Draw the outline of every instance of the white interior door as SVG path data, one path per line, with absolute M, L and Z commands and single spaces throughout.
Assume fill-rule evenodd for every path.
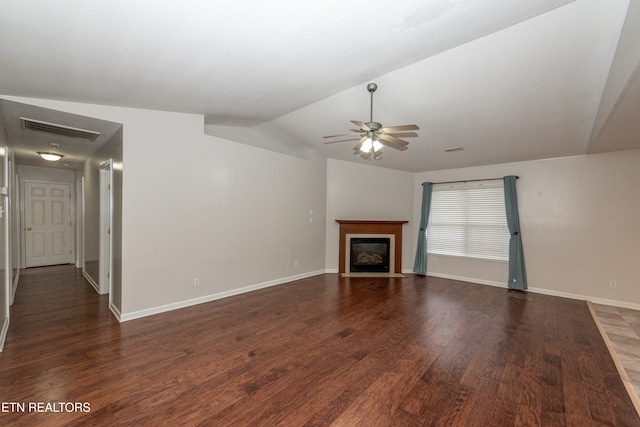
M 24 189 L 25 211 L 25 267 L 31 267 L 71 263 L 71 240 L 70 197 L 70 184 L 62 184 L 31 182 L 26 182 Z

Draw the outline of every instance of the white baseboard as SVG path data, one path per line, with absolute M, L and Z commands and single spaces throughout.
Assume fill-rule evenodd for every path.
M 630 303 L 624 301 L 604 299 L 590 296 L 586 295 L 569 293 L 545 289 L 537 288 L 528 288 L 527 290 L 531 292 L 553 296 L 562 297 L 566 298 L 579 300 L 590 301 L 594 303 L 613 306 L 638 310 L 640 310 L 640 304 Z
M 0 353 L 3 349 L 5 339 L 7 335 L 10 320 L 9 317 L 5 317 L 3 322 L 2 327 L 0 330 Z
M 442 278 L 466 282 L 491 286 L 503 288 L 507 288 L 506 283 L 485 280 L 452 275 L 437 273 L 433 273 L 427 272 L 427 276 L 430 276 Z
M 123 314 L 114 306 L 110 304 L 110 309 L 119 321 L 123 322 L 175 310 L 192 306 L 216 300 L 294 281 L 323 274 L 339 273 L 337 269 L 325 269 L 287 277 L 227 291 L 165 305 Z M 573 294 L 545 289 L 537 288 L 527 288 L 529 292 L 561 297 L 585 301 L 589 300 L 595 303 L 620 307 L 640 310 L 640 305 L 619 301 L 596 298 L 584 295 Z M 427 272 L 427 275 L 437 277 L 502 288 L 507 289 L 508 287 L 506 283 L 492 281 L 466 277 Z M 91 278 L 85 275 L 92 285 L 97 291 L 97 287 Z M 413 274 L 413 271 L 406 271 L 407 274 Z
M 630 303 L 622 301 L 596 298 L 586 295 L 576 294 L 546 289 L 531 287 L 529 287 L 526 291 L 534 293 L 586 301 L 590 301 L 594 303 L 619 307 L 640 310 L 640 304 Z M 451 275 L 435 274 L 427 272 L 427 275 L 479 284 L 505 288 L 505 289 L 509 287 L 504 283 L 490 281 L 478 279 L 455 276 Z
M 109 308 L 119 322 L 123 321 L 121 319 L 122 316 L 118 308 L 110 301 L 109 304 Z
M 260 289 L 278 285 L 306 278 L 324 274 L 325 270 L 317 270 L 319 271 L 310 272 L 274 280 L 227 291 L 165 305 L 137 311 L 133 312 L 120 314 L 119 321 L 123 322 L 162 313 L 192 306 L 216 300 L 249 292 Z
M 587 299 L 593 303 L 613 306 L 637 310 L 640 310 L 640 304 L 624 302 L 625 301 L 612 300 L 599 298 L 595 298 L 587 297 Z
M 99 286 L 90 275 L 86 273 L 87 272 L 83 270 L 82 273 L 83 277 L 87 280 L 96 291 L 100 295 Z
M 12 285 L 11 293 L 10 298 L 10 305 L 13 305 L 14 300 L 18 285 L 20 274 L 21 269 L 18 269 L 17 272 L 16 276 Z

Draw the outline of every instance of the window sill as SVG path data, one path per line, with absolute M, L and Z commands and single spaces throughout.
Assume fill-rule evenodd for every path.
M 448 254 L 444 254 L 428 252 L 428 256 L 440 258 L 463 259 L 467 260 L 485 262 L 489 262 L 503 264 L 508 264 L 508 260 L 500 260 L 483 258 L 464 256 L 457 256 Z

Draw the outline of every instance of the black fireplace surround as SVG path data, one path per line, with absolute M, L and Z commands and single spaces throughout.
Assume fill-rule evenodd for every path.
M 358 273 L 359 272 L 386 273 L 390 272 L 390 238 L 376 237 L 352 237 L 350 240 L 350 272 Z

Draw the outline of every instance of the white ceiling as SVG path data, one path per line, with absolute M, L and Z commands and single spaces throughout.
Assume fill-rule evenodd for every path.
M 313 149 L 331 158 L 368 163 L 352 153 L 352 142 L 323 145 L 323 135 L 344 133 L 353 127 L 349 120 L 369 121 L 369 95 L 365 84 L 376 81 L 373 118 L 385 126 L 416 123 L 420 128 L 419 137 L 409 139 L 409 151 L 384 150 L 383 158 L 372 165 L 415 172 L 626 149 L 640 148 L 640 126 L 636 119 L 640 104 L 640 0 L 540 0 L 536 2 L 507 0 L 330 0 L 302 2 L 298 0 L 180 1 L 86 0 L 78 3 L 61 0 L 0 1 L 0 94 L 204 114 L 209 134 L 299 156 Z M 14 113 L 4 113 L 11 133 L 15 134 Z M 75 119 L 77 126 L 90 129 L 93 123 Z M 447 154 L 444 149 L 461 146 L 465 150 Z M 44 111 L 40 119 L 45 121 L 51 112 Z M 2 109 L 11 109 L 13 105 L 5 102 Z

